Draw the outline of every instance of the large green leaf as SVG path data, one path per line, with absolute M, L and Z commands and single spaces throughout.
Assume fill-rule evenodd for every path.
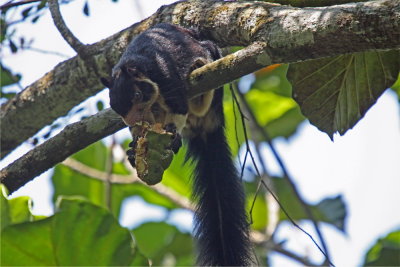
M 256 116 L 258 122 L 268 134 L 269 138 L 283 137 L 287 138 L 295 133 L 300 123 L 305 119 L 300 110 L 296 102 L 291 99 L 292 87 L 286 77 L 288 68 L 288 65 L 275 64 L 267 67 L 255 73 L 256 80 L 254 82 L 251 87 L 252 89 L 246 97 L 252 109 Z M 255 93 L 251 91 L 256 90 Z
M 340 194 L 339 196 L 333 197 L 329 197 L 324 199 L 316 205 L 307 204 L 310 208 L 311 211 L 317 220 L 321 222 L 325 222 L 334 226 L 340 230 L 345 232 L 344 226 L 347 213 L 346 206 Z M 281 178 L 274 178 L 273 180 L 275 188 L 277 192 L 278 197 L 284 207 L 293 220 L 305 220 L 309 219 L 302 206 L 299 200 L 295 197 L 293 192 L 291 188 L 286 180 Z M 287 217 L 281 209 L 280 214 L 280 220 L 287 220 Z
M 142 225 L 133 230 L 134 235 L 137 242 L 138 248 L 144 255 L 150 259 L 155 266 L 164 265 L 170 263 L 167 265 L 193 265 L 193 242 L 190 234 L 180 232 L 176 227 L 162 222 L 157 223 L 155 222 L 150 222 Z
M 388 234 L 386 237 L 378 239 L 376 243 L 370 249 L 367 253 L 364 262 L 364 266 L 400 266 L 400 230 L 398 230 Z
M 340 196 L 326 198 L 317 204 L 311 205 L 312 204 L 307 204 L 317 221 L 324 222 L 330 224 L 345 233 L 345 221 L 347 213 L 345 204 L 341 196 Z M 276 195 L 283 206 L 291 218 L 296 221 L 309 219 L 303 207 L 292 191 L 286 180 L 279 178 L 272 178 L 272 181 L 275 188 Z M 260 192 L 256 200 L 253 211 L 253 223 L 252 228 L 256 230 L 262 230 L 268 225 L 268 206 L 265 199 Z M 247 198 L 248 208 L 249 208 L 254 198 L 254 190 L 249 190 L 252 192 L 247 192 Z M 279 214 L 279 220 L 281 221 L 288 220 L 284 212 L 280 209 Z
M 54 186 L 54 191 L 53 200 L 55 203 L 59 196 L 80 196 L 84 197 L 89 200 L 93 203 L 97 205 L 106 206 L 105 199 L 105 188 L 103 182 L 99 180 L 91 178 L 73 170 L 63 165 L 57 165 L 54 169 L 52 177 L 52 181 Z
M 105 192 L 105 187 L 102 181 L 90 178 L 67 167 L 62 165 L 57 165 L 54 170 L 52 177 L 52 181 L 54 186 L 54 190 L 53 201 L 55 202 L 59 196 L 72 195 L 76 195 L 83 196 L 92 202 L 97 205 L 106 205 Z M 105 171 L 106 159 L 109 151 L 105 145 L 101 142 L 97 142 L 73 155 L 72 158 L 90 167 L 101 171 Z
M 82 196 L 89 200 L 94 204 L 109 208 L 106 199 L 106 184 L 102 181 L 85 175 L 73 170 L 67 166 L 61 165 L 57 165 L 54 170 L 52 180 L 54 187 L 54 193 L 53 200 L 56 201 L 59 196 Z M 111 184 L 111 211 L 118 219 L 120 212 L 122 202 L 128 197 L 135 195 L 139 196 L 149 203 L 162 206 L 170 209 L 177 208 L 176 204 L 164 196 L 156 192 L 149 186 L 139 183 L 134 183 L 130 184 Z M 109 152 L 103 143 L 98 142 L 79 152 L 73 156 L 74 159 L 92 168 L 104 171 L 106 158 Z M 113 166 L 113 173 L 129 175 L 129 173 L 122 164 L 117 162 Z M 176 181 L 181 181 L 181 178 L 177 178 Z
M 252 89 L 245 95 L 246 99 L 255 115 L 257 119 L 257 121 L 261 126 L 265 126 L 269 122 L 278 118 L 284 114 L 288 111 L 298 106 L 292 98 L 288 97 L 281 96 L 270 91 L 264 91 L 256 89 Z
M 3 229 L 2 233 L 1 246 L 2 255 L 0 263 L 4 266 L 123 266 L 130 265 L 135 259 L 133 239 L 129 231 L 119 225 L 117 220 L 103 208 L 79 199 L 63 199 L 60 203 L 59 210 L 52 216 L 46 219 L 34 222 L 27 222 L 15 225 L 11 225 Z
M 372 52 L 358 53 L 291 64 L 288 73 L 288 77 L 293 86 L 293 97 L 299 104 L 303 113 L 310 121 L 314 125 L 326 133 L 332 138 L 334 133 L 338 132 L 342 135 L 349 129 L 353 127 L 364 115 L 369 108 L 373 105 L 386 88 L 390 87 L 396 80 L 398 76 L 400 64 L 400 55 L 398 50 L 382 52 Z
M 30 210 L 31 206 L 31 198 L 23 196 L 10 199 L 5 198 L 7 197 L 6 189 L 4 185 L 0 184 L 0 211 L 1 217 L 0 230 L 11 224 L 15 224 L 34 220 L 34 216 L 32 215 Z
M 301 112 L 299 107 L 297 105 L 290 109 L 285 112 L 279 117 L 268 122 L 265 126 L 265 130 L 268 134 L 269 138 L 272 139 L 278 137 L 283 137 L 288 138 L 293 135 L 296 131 L 300 123 L 304 121 L 305 119 Z

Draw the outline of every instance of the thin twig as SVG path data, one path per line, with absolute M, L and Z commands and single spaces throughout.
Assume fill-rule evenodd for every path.
M 16 2 L 11 0 L 4 4 L 0 6 L 0 10 L 2 11 L 11 7 L 19 6 L 32 3 L 42 1 L 40 0 L 23 0 Z
M 286 167 L 282 159 L 275 148 L 268 134 L 265 129 L 260 126 L 255 116 L 250 107 L 245 99 L 243 94 L 237 90 L 242 103 L 244 104 L 245 108 L 250 116 L 252 121 L 253 121 L 257 131 L 258 131 L 269 146 L 283 173 L 283 177 L 288 183 L 304 210 L 308 218 L 309 218 L 313 225 L 321 243 L 323 249 L 325 253 L 327 263 L 333 265 L 331 262 L 327 245 L 320 229 L 317 221 L 311 210 L 307 204 L 303 199 L 300 194 L 297 188 L 288 172 Z
M 268 223 L 267 227 L 266 232 L 271 237 L 273 233 L 277 226 L 279 222 L 279 204 L 278 207 L 276 203 L 274 200 L 273 202 L 273 197 L 269 191 L 267 190 L 265 195 L 267 206 L 268 204 Z M 260 151 L 260 144 L 257 140 L 256 143 L 255 147 L 255 151 L 260 162 L 263 171 L 263 175 L 262 180 L 264 180 L 264 176 L 265 177 L 268 183 L 268 185 L 271 191 L 275 194 L 276 194 L 276 189 L 274 185 L 270 174 L 269 174 Z M 261 182 L 259 182 L 260 186 Z
M 240 149 L 240 141 L 238 135 L 237 120 L 236 107 L 235 102 L 232 96 L 232 107 L 234 118 L 234 127 L 236 143 L 238 148 L 238 153 Z M 240 165 L 242 169 L 240 177 L 241 181 L 243 178 L 244 163 L 243 166 L 240 157 L 240 155 L 238 158 L 239 163 L 239 167 Z
M 304 265 L 305 266 L 317 266 L 317 264 L 311 262 L 305 257 L 299 255 L 283 248 L 282 246 L 278 244 L 274 244 L 270 249 L 274 251 L 292 259 Z
M 324 249 L 321 248 L 312 236 L 295 222 L 288 213 L 272 190 L 269 187 L 262 179 L 261 175 L 256 164 L 248 143 L 247 133 L 246 126 L 243 119 L 242 121 L 247 149 L 248 149 L 252 162 L 257 174 L 260 178 L 263 185 L 268 190 L 279 205 L 281 209 L 289 220 L 294 226 L 300 230 L 309 237 L 312 241 L 325 257 L 327 262 L 331 265 L 334 266 L 329 257 L 325 251 L 326 245 L 324 241 L 320 243 L 325 244 Z M 231 87 L 232 94 L 238 106 L 239 110 L 241 114 L 243 113 L 240 107 L 240 105 L 232 88 Z M 243 94 L 238 90 L 236 90 L 241 98 L 242 102 L 246 105 L 247 103 L 244 98 Z M 252 115 L 252 119 L 256 122 L 255 118 L 248 106 L 246 106 L 250 115 Z M 306 206 L 305 210 L 309 208 L 301 198 L 300 203 L 304 203 L 303 207 Z M 320 230 L 318 235 L 321 240 L 322 236 Z M 296 197 L 299 198 L 300 196 L 297 191 Z M 315 219 L 312 215 L 309 220 Z M 318 227 L 317 223 L 315 226 Z
M 70 57 L 70 56 L 66 54 L 65 54 L 55 51 L 46 50 L 29 46 L 27 47 L 23 47 L 22 49 L 30 50 L 36 52 L 44 54 L 47 54 L 61 57 L 65 59 L 71 58 Z
M 80 41 L 70 30 L 66 25 L 61 14 L 58 2 L 58 0 L 49 0 L 48 2 L 51 15 L 53 19 L 53 21 L 56 27 L 64 39 L 77 53 L 81 58 L 86 58 L 90 54 L 89 51 L 89 46 L 87 46 Z
M 104 182 L 108 179 L 108 175 L 104 172 L 94 168 L 88 166 L 72 158 L 66 158 L 61 164 L 87 176 L 91 177 Z M 137 176 L 135 175 L 123 175 L 115 174 L 113 173 L 110 178 L 111 182 L 114 184 L 128 184 L 140 182 Z
M 71 158 L 69 158 L 62 162 L 62 164 L 76 171 L 85 175 L 102 181 L 106 181 L 109 174 L 90 167 L 78 161 Z M 151 187 L 151 189 L 175 203 L 182 208 L 190 210 L 194 210 L 193 206 L 188 199 L 180 195 L 170 188 L 160 183 Z M 131 166 L 130 169 L 132 174 L 126 175 L 111 174 L 110 179 L 112 184 L 125 184 L 140 183 L 144 184 L 144 182 L 139 179 L 136 174 L 136 173 Z M 130 166 L 129 162 L 126 166 Z
M 115 134 L 111 136 L 112 142 L 109 148 L 109 152 L 108 156 L 106 160 L 106 164 L 105 168 L 106 172 L 106 179 L 104 182 L 104 188 L 105 202 L 106 206 L 110 211 L 112 208 L 112 180 L 111 180 L 113 172 L 113 168 L 114 158 L 113 151 L 116 144 Z

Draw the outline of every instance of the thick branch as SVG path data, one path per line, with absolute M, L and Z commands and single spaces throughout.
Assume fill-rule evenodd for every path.
M 3 129 L 1 138 L 2 156 L 7 154 L 39 130 L 59 117 L 64 115 L 74 106 L 100 90 L 99 77 L 108 75 L 124 49 L 132 38 L 152 25 L 161 22 L 171 22 L 186 26 L 197 26 L 205 38 L 211 39 L 221 46 L 246 45 L 258 42 L 267 44 L 263 52 L 255 58 L 260 66 L 276 63 L 288 63 L 311 59 L 376 49 L 395 49 L 400 47 L 400 32 L 399 25 L 392 22 L 400 20 L 400 1 L 383 0 L 321 8 L 306 8 L 302 9 L 257 2 L 226 2 L 198 1 L 180 2 L 161 8 L 156 14 L 142 22 L 138 23 L 115 35 L 91 46 L 93 53 L 88 59 L 92 64 L 86 64 L 76 56 L 60 64 L 42 78 L 29 86 L 22 92 L 2 106 L 0 115 Z M 240 70 L 241 75 L 253 72 L 254 68 L 247 69 L 248 65 L 239 62 L 228 65 L 233 68 L 232 74 Z M 206 80 L 223 80 L 224 76 L 210 75 Z M 210 89 L 208 85 L 203 88 Z
M 316 7 L 329 6 L 343 4 L 355 2 L 365 2 L 369 0 L 272 0 L 267 2 L 278 3 L 284 5 L 288 5 L 296 7 Z
M 41 144 L 30 151 L 22 157 L 18 159 L 0 171 L 0 181 L 9 189 L 10 193 L 13 192 L 40 174 L 52 167 L 56 164 L 63 161 L 70 155 L 84 148 L 97 140 L 101 139 L 125 127 L 125 125 L 115 112 L 110 109 L 107 109 L 97 114 L 78 122 L 69 125 L 62 131 L 54 137 Z

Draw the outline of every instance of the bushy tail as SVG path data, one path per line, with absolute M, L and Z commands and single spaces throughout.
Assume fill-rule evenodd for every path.
M 231 154 L 225 138 L 223 126 L 217 128 L 214 132 L 208 134 L 204 137 L 198 136 L 189 140 L 189 155 L 197 164 L 195 168 L 193 196 L 197 202 L 197 206 L 195 214 L 195 223 L 194 234 L 197 239 L 198 253 L 197 264 L 203 266 L 245 266 L 251 264 L 250 247 L 248 224 L 245 208 L 245 197 L 243 187 L 231 158 Z

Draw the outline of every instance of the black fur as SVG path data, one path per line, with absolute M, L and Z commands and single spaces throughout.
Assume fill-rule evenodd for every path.
M 193 196 L 197 204 L 195 215 L 195 225 L 194 234 L 197 240 L 198 253 L 197 264 L 202 265 L 227 266 L 243 266 L 252 264 L 250 249 L 249 231 L 245 208 L 245 197 L 243 188 L 231 158 L 231 154 L 224 133 L 224 120 L 222 104 L 223 91 L 221 87 L 215 91 L 213 100 L 209 111 L 204 117 L 198 119 L 205 123 L 198 125 L 196 129 L 191 128 L 190 134 L 186 136 L 188 144 L 188 156 L 195 164 Z M 200 40 L 196 31 L 186 29 L 173 25 L 164 23 L 155 26 L 137 36 L 130 44 L 119 62 L 114 68 L 114 76 L 111 81 L 103 80 L 106 86 L 110 86 L 110 97 L 111 107 L 122 116 L 126 115 L 132 104 L 132 83 L 136 84 L 128 70 L 133 69 L 143 74 L 158 85 L 162 97 L 172 113 L 177 114 L 188 114 L 187 83 L 187 76 L 200 59 L 214 60 L 220 57 L 219 48 L 210 41 Z M 207 119 L 215 120 L 211 127 L 206 123 Z M 135 157 L 130 154 L 130 159 Z
M 231 158 L 231 153 L 227 143 L 224 131 L 224 119 L 222 105 L 222 87 L 216 93 L 212 107 L 218 115 L 221 123 L 214 131 L 210 132 L 204 137 L 198 135 L 188 140 L 188 157 L 192 159 L 196 164 L 194 178 L 193 196 L 197 203 L 195 215 L 195 225 L 194 232 L 197 242 L 199 253 L 197 259 L 197 264 L 201 266 L 247 266 L 252 263 L 249 238 L 248 234 L 249 228 L 245 208 L 245 197 L 243 187 Z
M 187 83 L 186 79 L 189 72 L 188 66 L 192 66 L 194 57 L 207 57 L 209 52 L 202 47 L 199 42 L 195 39 L 195 32 L 170 24 L 163 23 L 155 26 L 140 34 L 131 42 L 122 56 L 118 64 L 114 67 L 114 71 L 121 68 L 126 68 L 133 67 L 160 86 L 160 90 L 165 100 L 166 104 L 170 107 L 172 112 L 179 114 L 185 114 L 188 112 L 187 95 Z M 118 89 L 113 92 L 109 92 L 116 94 L 116 98 L 120 98 L 122 95 L 127 96 L 126 92 L 118 92 Z M 127 88 L 126 84 L 114 84 L 114 88 Z M 125 83 L 128 78 L 123 76 L 122 79 L 118 79 L 121 83 Z M 126 76 L 123 71 L 122 75 Z

